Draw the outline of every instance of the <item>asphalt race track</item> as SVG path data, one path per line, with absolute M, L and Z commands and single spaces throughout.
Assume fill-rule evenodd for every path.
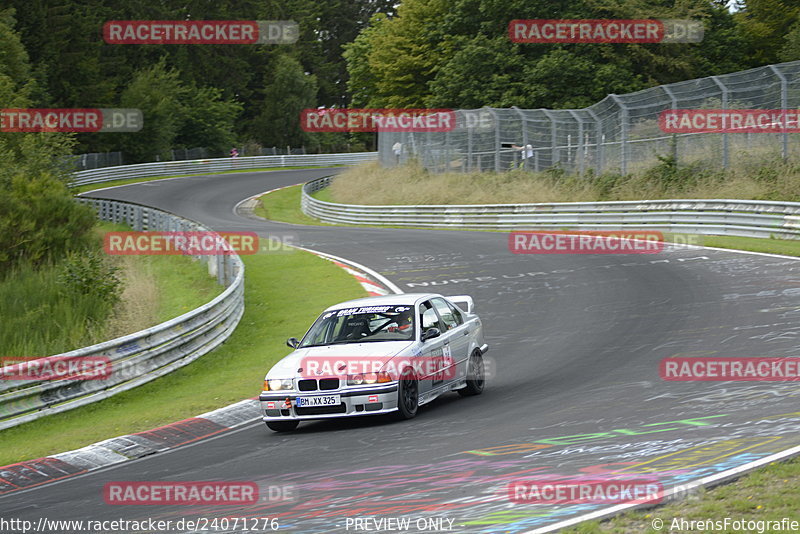
M 785 258 L 705 249 L 669 248 L 658 254 L 624 255 L 525 255 L 509 253 L 506 233 L 299 226 L 249 219 L 233 213 L 236 203 L 257 193 L 337 172 L 321 169 L 202 176 L 149 182 L 93 192 L 91 196 L 144 203 L 199 221 L 219 231 L 253 231 L 358 262 L 377 271 L 405 290 L 473 295 L 486 332 L 491 375 L 483 396 L 464 398 L 449 393 L 425 408 L 415 420 L 399 423 L 378 416 L 358 420 L 303 423 L 294 434 L 275 434 L 258 421 L 241 429 L 171 451 L 0 498 L 2 515 L 30 519 L 172 519 L 206 517 L 279 517 L 280 532 L 317 533 L 360 532 L 353 519 L 411 517 L 410 532 L 525 532 L 605 507 L 601 504 L 512 504 L 505 490 L 510 482 L 535 475 L 553 477 L 611 474 L 657 478 L 666 488 L 727 470 L 800 444 L 799 386 L 797 382 L 669 382 L 659 379 L 659 363 L 664 357 L 706 355 L 731 357 L 796 356 L 800 326 L 800 262 Z M 102 501 L 105 482 L 128 481 L 255 481 L 261 489 L 262 503 L 245 507 L 109 506 Z M 291 486 L 291 500 L 270 499 L 268 487 Z

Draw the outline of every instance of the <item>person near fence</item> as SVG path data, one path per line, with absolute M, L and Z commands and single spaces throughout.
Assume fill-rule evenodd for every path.
M 238 151 L 236 147 L 235 147 L 230 150 L 230 157 L 233 158 L 237 158 L 239 155 Z
M 512 148 L 519 151 L 524 151 L 522 154 L 522 158 L 519 164 L 519 168 L 528 168 L 527 161 L 534 156 L 534 152 L 533 148 L 531 144 L 527 144 L 524 146 L 512 145 Z
M 392 146 L 392 150 L 395 157 L 395 163 L 398 164 L 400 163 L 400 159 L 402 152 L 402 148 L 403 148 L 402 144 L 398 141 Z

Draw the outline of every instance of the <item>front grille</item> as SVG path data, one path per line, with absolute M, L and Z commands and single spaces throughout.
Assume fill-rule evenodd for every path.
M 295 411 L 297 415 L 320 415 L 342 413 L 346 413 L 346 407 L 344 403 L 341 403 L 337 406 L 329 406 L 307 407 L 296 407 Z
M 317 381 L 314 379 L 306 379 L 304 380 L 298 380 L 298 387 L 299 391 L 317 391 Z
M 339 388 L 339 378 L 324 378 L 319 380 L 319 385 L 316 379 L 304 379 L 298 380 L 298 390 L 304 392 L 322 390 L 334 390 Z
M 334 390 L 339 388 L 339 379 L 335 378 L 327 378 L 319 380 L 319 390 Z

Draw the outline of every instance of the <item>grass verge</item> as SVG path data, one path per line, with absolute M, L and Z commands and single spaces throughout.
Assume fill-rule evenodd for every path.
M 271 365 L 290 351 L 285 345 L 285 338 L 302 335 L 321 309 L 343 300 L 365 296 L 365 292 L 355 279 L 332 263 L 305 252 L 297 251 L 291 253 L 261 254 L 243 257 L 246 266 L 245 287 L 246 308 L 243 318 L 230 339 L 218 349 L 187 366 L 147 384 L 94 404 L 44 418 L 0 432 L 0 466 L 77 448 L 111 437 L 150 429 L 252 397 L 259 393 L 263 376 Z
M 680 519 L 694 521 L 722 520 L 727 517 L 735 520 L 754 521 L 780 521 L 784 518 L 797 521 L 797 496 L 800 491 L 800 460 L 795 459 L 787 462 L 770 464 L 734 482 L 702 492 L 694 497 L 646 510 L 627 513 L 602 522 L 596 521 L 587 522 L 561 532 L 586 534 L 605 533 L 626 534 L 630 533 L 683 532 L 779 532 L 779 529 L 764 528 L 764 523 L 754 528 L 733 529 L 730 525 L 726 528 L 681 527 Z M 664 526 L 653 529 L 654 522 Z
M 102 237 L 105 232 L 129 230 L 124 226 L 101 222 L 92 229 L 92 242 L 88 250 L 77 252 L 53 264 L 46 264 L 35 268 L 21 266 L 0 282 L 0 310 L 10 310 L 0 315 L 0 357 L 25 358 L 46 356 L 65 352 L 138 331 L 177 316 L 214 298 L 222 290 L 208 274 L 206 268 L 190 258 L 179 256 L 106 256 L 102 250 Z M 115 303 L 85 287 L 96 287 L 96 281 L 116 277 L 122 281 L 121 301 Z M 76 260 L 84 261 L 89 257 L 99 260 L 93 269 L 85 263 L 80 264 L 82 271 L 75 271 Z M 75 276 L 83 277 L 85 286 L 74 287 Z
M 303 213 L 300 207 L 302 191 L 302 185 L 294 185 L 274 191 L 260 197 L 253 212 L 257 216 L 270 220 L 290 223 L 294 224 L 315 225 L 319 226 L 326 224 Z

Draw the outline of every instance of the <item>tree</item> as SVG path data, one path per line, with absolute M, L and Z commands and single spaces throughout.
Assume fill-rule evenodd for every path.
M 299 146 L 305 143 L 306 135 L 300 125 L 299 115 L 303 109 L 315 107 L 317 88 L 316 76 L 305 73 L 298 59 L 282 54 L 276 57 L 271 75 L 265 76 L 261 112 L 252 125 L 252 135 L 264 146 Z
M 746 0 L 741 3 L 740 9 L 735 15 L 742 34 L 747 44 L 747 60 L 750 65 L 757 66 L 777 62 L 784 43 L 784 38 L 789 32 L 793 25 L 800 21 L 800 6 L 788 0 Z
M 740 69 L 743 41 L 731 15 L 720 1 L 695 0 L 493 0 L 404 0 L 394 18 L 374 17 L 370 28 L 365 29 L 347 49 L 346 56 L 351 76 L 350 82 L 355 102 L 366 102 L 372 107 L 417 107 L 421 106 L 471 108 L 485 105 L 531 107 L 583 107 L 612 93 L 629 92 L 656 85 L 712 74 L 719 74 Z M 634 19 L 700 19 L 706 25 L 705 42 L 697 44 L 514 44 L 507 36 L 508 22 L 515 18 Z
M 137 72 L 129 86 L 123 92 L 120 99 L 122 107 L 141 109 L 143 116 L 143 127 L 138 133 L 104 134 L 116 136 L 119 144 L 132 162 L 150 161 L 169 158 L 169 149 L 173 146 L 184 118 L 181 100 L 184 95 L 184 89 L 179 79 L 179 71 L 167 67 L 164 57 L 153 66 Z
M 231 100 L 225 100 L 222 95 L 222 90 L 211 87 L 198 87 L 193 84 L 184 90 L 180 99 L 184 119 L 175 140 L 176 145 L 187 148 L 204 147 L 211 149 L 212 153 L 225 153 L 236 143 L 235 127 L 242 108 L 241 103 Z
M 2 132 L 0 136 L 0 278 L 22 262 L 36 265 L 62 257 L 70 251 L 83 246 L 95 219 L 90 208 L 76 203 L 66 185 L 66 172 L 63 162 L 73 145 L 71 136 L 57 133 L 36 133 Z M 0 101 L 4 107 L 31 107 L 30 95 L 37 84 L 32 80 L 28 57 L 14 28 L 14 18 L 8 10 L 0 13 Z
M 779 55 L 779 60 L 784 62 L 800 60 L 800 23 L 796 23 L 785 37 L 784 43 Z

